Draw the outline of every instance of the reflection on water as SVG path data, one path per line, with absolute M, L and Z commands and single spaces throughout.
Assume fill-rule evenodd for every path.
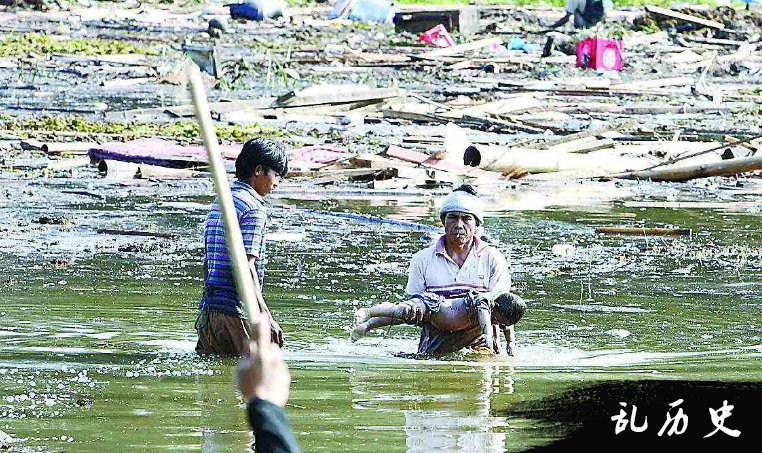
M 408 436 L 406 443 L 409 452 L 427 452 L 435 450 L 494 453 L 504 451 L 506 440 L 506 434 L 495 430 L 508 426 L 504 418 L 492 416 L 491 408 L 491 395 L 503 390 L 507 393 L 513 393 L 513 382 L 511 378 L 501 375 L 499 366 L 484 366 L 480 375 L 480 388 L 475 388 L 473 405 L 475 410 L 460 413 L 456 411 L 405 410 L 405 432 Z

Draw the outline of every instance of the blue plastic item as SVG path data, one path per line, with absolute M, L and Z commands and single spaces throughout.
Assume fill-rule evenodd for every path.
M 281 16 L 286 5 L 282 0 L 251 0 L 246 2 L 240 3 L 227 4 L 230 10 L 231 19 L 243 19 L 261 21 L 267 18 L 273 18 Z

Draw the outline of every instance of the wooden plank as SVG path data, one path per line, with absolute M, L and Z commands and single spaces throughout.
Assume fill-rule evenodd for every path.
M 281 107 L 296 107 L 341 104 L 362 102 L 366 101 L 381 102 L 386 99 L 403 96 L 405 91 L 395 88 L 360 88 L 349 86 L 344 87 L 340 86 L 325 86 L 323 87 L 316 87 L 298 92 L 292 92 L 277 99 L 274 106 Z
M 714 21 L 704 19 L 668 9 L 655 6 L 649 5 L 645 6 L 645 10 L 650 13 L 679 20 L 685 22 L 691 23 L 719 30 L 723 30 L 725 28 L 724 24 Z
M 450 56 L 459 55 L 471 51 L 477 50 L 488 47 L 495 44 L 501 44 L 501 38 L 488 38 L 444 48 L 438 49 L 420 54 L 412 55 L 410 56 L 414 58 L 425 59 L 437 59 Z
M 590 129 L 549 140 L 532 145 L 527 145 L 524 147 L 535 149 L 543 149 L 547 150 L 551 147 L 589 137 L 598 136 L 608 132 L 631 128 L 636 126 L 638 122 L 634 120 L 629 120 L 618 124 L 606 127 L 594 129 Z

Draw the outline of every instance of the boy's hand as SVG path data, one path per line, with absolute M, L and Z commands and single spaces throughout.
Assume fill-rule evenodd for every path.
M 284 339 L 283 336 L 283 332 L 281 328 L 277 322 L 270 316 L 269 318 L 271 337 L 271 341 L 281 347 L 283 346 Z
M 236 370 L 238 386 L 244 398 L 248 401 L 255 397 L 269 401 L 284 408 L 288 399 L 290 382 L 290 374 L 286 365 L 282 358 L 281 350 L 275 343 L 271 342 L 271 328 L 269 318 L 263 316 L 257 325 L 258 342 L 250 342 L 250 356 L 241 361 Z

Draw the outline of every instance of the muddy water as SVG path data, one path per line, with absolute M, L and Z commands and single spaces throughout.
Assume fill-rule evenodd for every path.
M 550 433 L 538 431 L 529 421 L 500 415 L 507 404 L 551 395 L 577 383 L 608 379 L 664 378 L 669 379 L 759 380 L 762 333 L 759 318 L 762 275 L 759 185 L 749 182 L 743 187 L 712 188 L 724 209 L 671 209 L 642 202 L 707 200 L 706 187 L 637 184 L 623 188 L 603 182 L 598 189 L 627 195 L 590 206 L 510 211 L 488 217 L 489 241 L 511 257 L 516 291 L 531 301 L 527 316 L 518 326 L 519 356 L 500 360 L 459 354 L 436 361 L 413 359 L 418 336 L 414 328 L 396 327 L 351 344 L 346 336 L 354 307 L 402 296 L 407 263 L 413 252 L 431 240 L 431 234 L 335 217 L 314 211 L 352 211 L 435 225 L 433 198 L 392 196 L 362 202 L 346 195 L 317 196 L 311 191 L 280 191 L 274 208 L 265 293 L 287 335 L 286 356 L 294 376 L 289 411 L 296 435 L 305 451 L 492 451 L 517 450 L 546 441 Z M 242 451 L 252 440 L 232 385 L 231 361 L 200 360 L 192 352 L 195 309 L 200 292 L 201 228 L 211 187 L 203 182 L 113 184 L 94 178 L 33 180 L 17 174 L 0 180 L 0 282 L 0 429 L 13 437 L 20 447 L 34 450 L 79 451 L 169 450 Z M 596 235 L 593 227 L 607 225 L 692 228 L 690 237 L 664 238 Z M 175 239 L 98 234 L 99 227 L 178 234 Z M 527 184 L 495 197 L 496 203 L 534 197 L 541 188 Z M 39 224 L 44 217 L 68 219 L 68 224 Z

